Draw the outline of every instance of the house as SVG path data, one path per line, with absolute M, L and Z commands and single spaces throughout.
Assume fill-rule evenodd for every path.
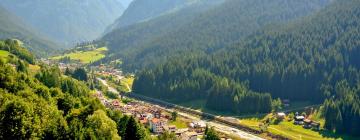
M 158 119 L 159 118 L 154 118 L 149 122 L 151 130 L 155 133 L 160 133 L 164 132 L 163 126 L 167 125 L 167 124 L 166 120 Z
M 203 121 L 195 121 L 193 122 L 194 126 L 194 127 L 199 128 L 206 128 L 206 123 Z
M 154 118 L 153 114 L 149 113 L 147 113 L 147 117 L 145 117 L 149 120 L 153 119 Z
M 197 133 L 195 132 L 187 132 L 183 133 L 180 137 L 180 140 L 197 140 Z
M 144 125 L 148 124 L 148 120 L 146 119 L 147 118 L 143 119 L 139 121 L 140 123 L 140 124 Z
M 311 124 L 312 129 L 317 130 L 317 131 L 320 130 L 320 123 L 318 122 L 313 121 Z
M 119 108 L 121 104 L 120 101 L 116 100 L 113 100 L 112 102 L 112 106 L 115 108 Z
M 294 124 L 299 125 L 305 124 L 304 123 L 304 121 L 305 117 L 303 116 L 295 116 L 294 121 L 295 119 Z
M 206 127 L 206 123 L 203 121 L 195 121 L 191 123 L 190 122 L 190 126 L 193 130 L 194 131 L 198 133 L 201 133 L 205 131 Z
M 303 127 L 306 129 L 310 129 L 312 126 L 311 127 L 312 121 L 313 120 L 306 119 L 305 118 Z
M 158 110 L 154 112 L 154 117 L 159 119 L 160 117 L 161 119 L 161 112 L 162 111 Z
M 188 128 L 184 128 L 182 129 L 178 129 L 175 131 L 175 135 L 179 137 L 184 133 L 190 130 Z
M 277 118 L 282 120 L 285 119 L 286 115 L 284 112 L 278 112 L 276 115 Z
M 175 133 L 176 131 L 176 126 L 174 125 L 167 125 L 163 126 L 164 131 L 171 132 Z

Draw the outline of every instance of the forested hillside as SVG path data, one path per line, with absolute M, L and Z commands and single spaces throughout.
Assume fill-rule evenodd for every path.
M 181 57 L 173 57 L 164 64 L 159 65 L 152 69 L 148 69 L 140 73 L 134 84 L 135 92 L 179 102 L 195 99 L 207 99 L 207 107 L 217 110 L 229 109 L 237 113 L 259 112 L 268 111 L 263 105 L 269 105 L 269 98 L 275 98 L 290 99 L 296 101 L 309 100 L 315 103 L 321 103 L 325 100 L 324 107 L 325 127 L 330 130 L 335 130 L 340 133 L 347 133 L 358 135 L 360 120 L 359 96 L 360 64 L 359 34 L 360 30 L 360 1 L 354 0 L 338 0 L 323 9 L 308 16 L 290 22 L 266 27 L 251 35 L 242 39 L 236 44 L 220 49 L 209 55 L 196 55 L 196 53 L 183 53 Z M 247 108 L 255 107 L 250 110 L 242 110 Z M 152 91 L 151 93 L 145 91 Z
M 272 1 L 258 0 L 229 0 L 218 6 L 212 8 L 194 16 L 175 16 L 167 16 L 168 20 L 185 19 L 186 22 L 179 22 L 182 24 L 170 24 L 171 28 L 166 28 L 169 24 L 155 24 L 159 27 L 165 26 L 165 31 L 157 30 L 153 32 L 152 28 L 144 28 L 151 31 L 150 38 L 140 40 L 132 44 L 132 37 L 134 32 L 121 30 L 123 33 L 111 33 L 109 38 L 110 50 L 119 52 L 112 57 L 124 59 L 124 67 L 131 70 L 140 69 L 164 61 L 168 57 L 176 55 L 180 56 L 184 53 L 194 52 L 199 53 L 210 53 L 224 46 L 231 44 L 265 26 L 276 23 L 286 22 L 292 19 L 304 16 L 314 11 L 318 10 L 329 2 L 328 0 L 318 0 L 314 1 L 302 0 L 298 1 L 276 0 Z M 152 22 L 158 19 L 153 20 L 140 25 L 140 26 L 153 27 Z M 108 40 L 106 35 L 103 40 Z
M 149 20 L 156 17 L 181 7 L 183 6 L 190 1 L 195 1 L 193 0 L 150 0 L 152 1 L 146 0 L 134 0 L 124 12 L 125 13 L 114 22 L 107 30 L 109 32 L 115 29 L 119 29 L 119 28 L 134 24 L 148 20 Z
M 50 41 L 45 37 L 39 34 L 36 30 L 32 29 L 29 25 L 25 24 L 22 20 L 15 15 L 7 11 L 7 10 L 0 6 L 0 39 L 16 38 L 19 39 L 25 43 L 26 47 L 37 55 L 42 56 L 47 55 L 54 51 L 54 50 L 57 46 L 56 44 Z
M 162 16 L 147 22 L 135 24 L 128 27 L 124 28 L 117 29 L 105 35 L 101 40 L 108 43 L 110 48 L 114 53 L 108 57 L 101 61 L 105 61 L 104 62 L 119 58 L 119 56 L 124 56 L 128 54 L 128 51 L 125 51 L 141 44 L 145 44 L 153 39 L 158 36 L 169 32 L 180 27 L 184 24 L 188 23 L 195 18 L 200 14 L 205 11 L 210 9 L 222 3 L 221 1 L 217 0 L 201 0 L 193 4 L 176 12 Z M 120 49 L 122 51 L 116 51 Z
M 84 0 L 80 1 L 74 0 L 30 0 L 0 0 L 0 4 L 11 12 L 14 13 L 23 19 L 37 30 L 43 33 L 56 42 L 69 47 L 76 43 L 95 39 L 101 35 L 107 26 L 113 23 L 122 13 L 124 9 L 122 5 L 116 0 Z
M 148 139 L 149 136 L 143 127 L 132 117 L 123 116 L 120 112 L 105 109 L 99 100 L 91 96 L 92 90 L 87 86 L 91 80 L 79 81 L 70 77 L 62 75 L 60 71 L 57 67 L 50 67 L 42 64 L 39 69 L 34 69 L 35 65 L 35 61 L 30 53 L 25 49 L 15 40 L 7 40 L 5 41 L 0 41 L 0 50 L 5 51 L 10 50 L 8 56 L 4 56 L 0 55 L 0 139 L 119 139 L 123 138 L 128 139 Z

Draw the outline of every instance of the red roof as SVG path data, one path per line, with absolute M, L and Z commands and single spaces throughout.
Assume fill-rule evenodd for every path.
M 154 123 L 158 123 L 160 120 L 156 118 L 153 118 L 152 121 Z
M 145 120 L 140 120 L 141 125 L 142 124 L 146 124 L 147 123 L 147 119 L 143 119 Z
M 120 104 L 121 103 L 117 100 L 115 100 L 111 103 L 115 106 L 119 106 Z

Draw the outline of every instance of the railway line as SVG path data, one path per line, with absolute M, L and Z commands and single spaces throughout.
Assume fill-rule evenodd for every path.
M 188 108 L 171 103 L 157 99 L 152 98 L 141 95 L 135 93 L 131 93 L 129 94 L 125 94 L 126 97 L 148 102 L 152 104 L 158 105 L 165 108 L 170 109 L 174 109 L 183 113 L 188 114 L 199 116 L 204 120 L 207 120 L 211 124 L 215 123 L 215 127 L 217 123 L 218 124 L 224 125 L 228 127 L 237 129 L 240 131 L 235 131 L 233 132 L 240 135 L 240 137 L 243 136 L 242 138 L 249 139 L 257 139 L 261 140 L 264 139 L 257 136 L 258 135 L 265 133 L 269 139 L 270 138 L 280 140 L 288 140 L 290 139 L 280 135 L 276 135 L 268 132 L 262 132 L 258 130 L 242 125 L 240 123 L 228 120 L 218 116 L 208 113 Z

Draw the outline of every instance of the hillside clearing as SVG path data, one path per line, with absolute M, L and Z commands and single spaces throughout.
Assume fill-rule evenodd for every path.
M 90 51 L 82 51 L 74 52 L 62 55 L 63 56 L 57 56 L 50 59 L 57 60 L 59 60 L 65 57 L 70 57 L 71 60 L 80 61 L 80 63 L 87 64 L 101 59 L 105 57 L 105 53 L 109 50 L 105 47 L 101 47 Z

